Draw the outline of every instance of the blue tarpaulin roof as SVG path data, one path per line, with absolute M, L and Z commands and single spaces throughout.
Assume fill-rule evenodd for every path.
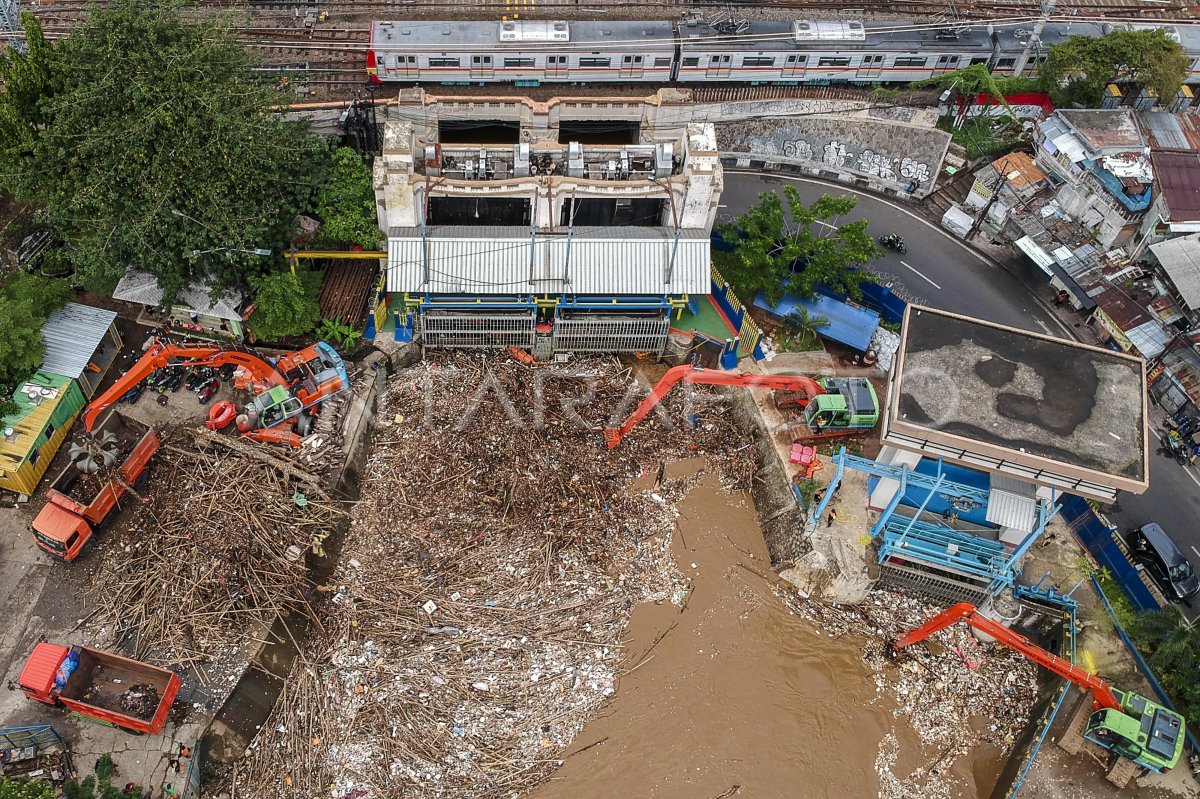
M 847 304 L 818 293 L 811 300 L 792 295 L 785 295 L 777 305 L 771 306 L 766 301 L 764 292 L 760 291 L 754 301 L 753 305 L 783 320 L 799 309 L 806 310 L 810 316 L 824 318 L 829 323 L 818 331 L 822 337 L 838 342 L 858 351 L 867 351 L 872 336 L 879 325 L 880 315 L 873 311 Z

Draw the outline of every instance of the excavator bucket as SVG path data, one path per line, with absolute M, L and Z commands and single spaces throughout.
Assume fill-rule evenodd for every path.
M 301 445 L 301 437 L 286 427 L 274 427 L 257 429 L 243 433 L 241 437 L 264 443 L 282 444 L 298 449 Z
M 610 427 L 604 430 L 604 438 L 607 445 L 608 449 L 614 449 L 620 444 L 622 437 L 619 428 Z

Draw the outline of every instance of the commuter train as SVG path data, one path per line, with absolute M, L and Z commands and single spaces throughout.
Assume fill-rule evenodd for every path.
M 956 29 L 927 22 L 816 21 L 731 23 L 640 21 L 520 21 L 492 22 L 381 21 L 373 23 L 366 70 L 374 82 L 423 82 L 456 84 L 501 83 L 529 86 L 545 83 L 696 83 L 710 81 L 758 84 L 905 83 L 926 79 L 974 64 L 986 64 L 993 74 L 1035 76 L 1048 47 L 1076 35 L 1100 36 L 1113 29 L 1113 25 L 1087 22 L 1050 22 L 1035 39 L 1034 22 L 995 27 L 982 23 Z M 1146 26 L 1166 28 L 1193 60 L 1187 83 L 1200 83 L 1200 28 L 1188 25 Z

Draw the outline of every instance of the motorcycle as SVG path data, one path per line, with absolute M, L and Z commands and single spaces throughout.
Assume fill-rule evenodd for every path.
M 214 377 L 210 377 L 207 382 L 197 389 L 198 400 L 201 405 L 207 404 L 217 392 L 220 386 L 219 381 Z
M 1188 444 L 1180 434 L 1172 430 L 1159 437 L 1161 450 L 1167 457 L 1172 457 L 1181 465 L 1187 465 L 1189 460 L 1190 452 L 1190 448 Z
M 891 234 L 887 236 L 881 236 L 878 238 L 880 245 L 888 249 L 894 250 L 901 254 L 906 254 L 906 247 L 902 238 L 896 234 Z

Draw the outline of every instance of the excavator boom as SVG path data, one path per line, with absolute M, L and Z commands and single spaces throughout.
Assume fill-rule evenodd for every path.
M 662 400 L 680 382 L 697 384 L 750 387 L 804 392 L 808 397 L 800 405 L 825 392 L 814 379 L 804 376 L 762 375 L 724 372 L 686 365 L 671 368 L 629 417 L 619 426 L 606 429 L 605 439 L 610 449 L 615 448 Z
M 181 358 L 185 361 L 176 365 L 180 367 L 217 366 L 231 364 L 242 366 L 251 374 L 256 382 L 273 386 L 286 386 L 288 381 L 263 357 L 247 349 L 233 349 L 228 346 L 201 344 L 166 344 L 156 341 L 130 369 L 88 405 L 83 414 L 85 431 L 91 432 L 99 416 L 129 391 L 157 369 L 170 366 L 172 358 Z
M 1033 643 L 1023 636 L 1003 625 L 980 614 L 974 605 L 967 603 L 957 603 L 920 626 L 903 636 L 892 645 L 897 650 L 926 639 L 933 634 L 961 621 L 990 636 L 1034 662 L 1090 692 L 1099 707 L 1125 712 L 1123 705 L 1106 681 Z

